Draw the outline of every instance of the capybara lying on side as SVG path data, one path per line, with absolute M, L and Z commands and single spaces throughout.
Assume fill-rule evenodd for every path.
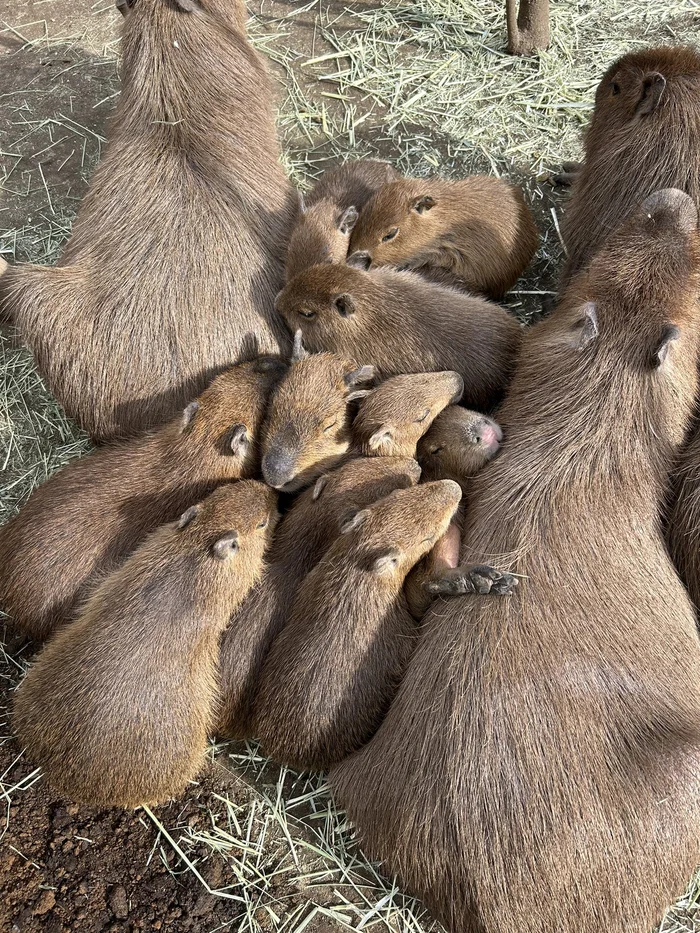
M 663 191 L 651 196 L 572 284 L 554 314 L 527 334 L 514 379 L 498 418 L 508 439 L 498 456 L 472 479 L 461 559 L 485 558 L 524 576 L 512 597 L 497 599 L 469 596 L 435 604 L 426 616 L 422 638 L 383 725 L 369 744 L 330 774 L 337 798 L 361 833 L 366 849 L 426 902 L 452 933 L 502 933 L 506 903 L 509 929 L 529 933 L 648 933 L 697 865 L 700 840 L 700 648 L 692 608 L 666 554 L 658 512 L 671 462 L 692 413 L 700 332 L 700 246 L 692 201 L 679 191 Z
M 436 177 L 423 179 L 402 178 L 380 188 L 361 210 L 350 239 L 350 262 L 365 268 L 387 265 L 418 270 L 428 266 L 447 270 L 475 291 L 499 298 L 513 285 L 533 257 L 538 245 L 538 231 L 520 189 L 500 178 L 485 176 L 475 176 L 454 182 Z
M 313 487 L 306 490 L 298 497 L 278 528 L 270 551 L 266 573 L 238 610 L 222 637 L 220 656 L 221 682 L 221 699 L 216 731 L 222 735 L 240 739 L 252 737 L 252 709 L 263 662 L 273 640 L 287 620 L 298 589 L 304 578 L 322 557 L 339 534 L 342 521 L 350 511 L 364 508 L 396 489 L 408 487 L 418 482 L 421 470 L 414 459 L 389 457 L 356 457 L 332 472 L 318 478 Z
M 510 376 L 521 338 L 521 330 L 516 320 L 500 307 L 485 300 L 427 282 L 415 273 L 384 268 L 368 272 L 347 266 L 325 264 L 307 269 L 286 286 L 277 299 L 276 306 L 292 332 L 301 327 L 305 346 L 314 352 L 326 351 L 349 356 L 374 365 L 381 377 L 425 371 L 454 370 L 464 379 L 464 403 L 480 410 L 489 408 L 500 398 Z
M 48 385 L 67 412 L 96 439 L 102 441 L 162 424 L 200 392 L 221 368 L 261 352 L 275 352 L 291 343 L 274 310 L 274 297 L 283 282 L 283 261 L 297 201 L 281 167 L 265 66 L 244 35 L 245 7 L 241 0 L 138 0 L 125 18 L 122 45 L 122 90 L 105 157 L 95 172 L 64 252 L 55 268 L 26 265 L 11 267 L 2 278 L 3 312 L 25 338 Z
M 260 466 L 259 437 L 269 394 L 286 367 L 279 357 L 263 357 L 223 372 L 182 414 L 157 431 L 96 450 L 62 469 L 34 491 L 20 513 L 0 529 L 0 606 L 11 618 L 16 628 L 37 642 L 46 639 L 59 623 L 70 621 L 79 604 L 99 576 L 115 568 L 152 530 L 176 517 L 223 482 L 257 475 Z
M 407 573 L 446 531 L 461 498 L 461 488 L 449 480 L 398 490 L 346 520 L 335 543 L 302 582 L 288 620 L 274 642 L 262 670 L 255 701 L 254 732 L 270 756 L 295 768 L 325 769 L 364 744 L 376 730 L 393 697 L 415 645 L 418 631 L 409 613 L 402 589 Z
M 189 508 L 177 522 L 154 531 L 117 572 L 106 578 L 87 601 L 75 623 L 59 632 L 44 648 L 19 689 L 14 705 L 14 726 L 30 758 L 42 768 L 56 791 L 90 805 L 131 807 L 156 803 L 181 793 L 202 767 L 217 694 L 218 640 L 228 620 L 262 572 L 264 551 L 276 520 L 276 494 L 259 482 L 243 481 L 218 488 L 203 504 Z

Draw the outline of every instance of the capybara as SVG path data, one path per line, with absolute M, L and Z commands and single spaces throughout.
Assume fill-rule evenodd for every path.
M 350 239 L 350 262 L 364 267 L 389 265 L 402 268 L 438 267 L 446 269 L 476 291 L 498 299 L 513 285 L 533 257 L 539 240 L 537 228 L 520 189 L 502 179 L 488 176 L 474 176 L 463 180 L 451 181 L 435 177 L 422 179 L 404 178 L 381 187 L 361 210 Z
M 309 266 L 325 262 L 344 262 L 347 256 L 351 233 L 358 216 L 358 211 L 379 187 L 399 177 L 389 163 L 369 159 L 350 161 L 323 174 L 310 193 L 301 198 L 301 211 L 290 237 L 286 260 L 286 277 L 288 281 Z
M 416 642 L 418 630 L 408 610 L 403 592 L 404 579 L 412 567 L 446 531 L 462 496 L 460 486 L 448 480 L 401 489 L 348 518 L 341 528 L 341 534 L 301 584 L 287 622 L 274 642 L 261 671 L 254 707 L 254 731 L 266 752 L 277 760 L 296 768 L 326 769 L 365 743 L 374 733 L 391 702 Z
M 687 444 L 678 458 L 672 479 L 671 489 L 672 499 L 667 526 L 667 537 L 671 556 L 695 606 L 696 611 L 700 612 L 700 431 L 696 425 Z
M 221 701 L 216 732 L 230 738 L 252 738 L 252 709 L 261 667 L 273 640 L 287 620 L 298 589 L 307 573 L 314 567 L 338 536 L 342 522 L 350 511 L 364 508 L 395 490 L 418 483 L 420 468 L 414 459 L 389 457 L 356 457 L 333 471 L 318 478 L 313 487 L 306 490 L 296 499 L 278 527 L 269 555 L 266 572 L 232 619 L 221 640 L 220 664 L 221 678 Z
M 138 0 L 125 18 L 122 43 L 122 90 L 105 157 L 95 171 L 69 240 L 55 268 L 18 264 L 2 277 L 4 314 L 18 329 L 35 354 L 38 368 L 66 412 L 100 442 L 164 423 L 228 364 L 290 347 L 290 338 L 274 313 L 274 296 L 282 285 L 284 256 L 298 201 L 281 168 L 266 67 L 245 37 L 243 0 Z
M 181 414 L 159 430 L 96 450 L 62 469 L 34 491 L 20 513 L 0 529 L 0 607 L 10 616 L 16 629 L 36 641 L 44 641 L 59 623 L 70 621 L 78 605 L 99 576 L 115 568 L 153 529 L 176 518 L 185 508 L 210 493 L 219 483 L 257 475 L 260 463 L 259 436 L 269 394 L 286 367 L 279 357 L 263 357 L 234 367 L 218 376 L 196 401 L 190 403 Z
M 353 424 L 353 436 L 355 443 L 365 456 L 396 456 L 415 457 L 417 443 L 429 429 L 434 420 L 445 407 L 460 401 L 463 389 L 463 380 L 457 372 L 443 372 L 408 374 L 391 377 L 363 398 Z
M 608 68 L 596 91 L 594 112 L 584 140 L 585 161 L 575 173 L 571 197 L 562 221 L 562 233 L 568 256 L 563 275 L 563 285 L 585 265 L 610 235 L 648 194 L 664 187 L 677 187 L 689 194 L 697 205 L 700 201 L 700 175 L 697 170 L 700 153 L 700 54 L 692 47 L 669 46 L 628 53 Z
M 464 403 L 479 410 L 487 409 L 499 400 L 510 376 L 521 338 L 521 329 L 516 320 L 500 307 L 485 300 L 427 282 L 415 273 L 384 268 L 369 272 L 343 265 L 325 265 L 308 268 L 286 286 L 277 298 L 276 307 L 293 333 L 300 327 L 307 350 L 337 353 L 374 364 L 382 377 L 425 371 L 454 370 L 464 379 Z
M 218 640 L 229 618 L 262 573 L 264 552 L 276 520 L 276 494 L 262 483 L 246 480 L 218 488 L 202 504 L 190 507 L 179 520 L 154 531 L 120 568 L 102 582 L 87 601 L 75 623 L 61 630 L 44 648 L 16 694 L 13 724 L 30 758 L 42 767 L 56 791 L 90 805 L 134 807 L 144 803 L 157 803 L 181 793 L 202 766 L 217 696 Z
M 467 494 L 469 481 L 498 451 L 503 436 L 500 426 L 488 417 L 452 404 L 439 415 L 417 445 L 417 458 L 422 471 L 421 482 L 428 482 L 451 478 L 461 486 L 463 496 Z M 445 576 L 446 571 L 458 567 L 460 544 L 464 520 L 464 500 L 451 521 L 447 532 L 410 572 L 406 579 L 404 590 L 411 614 L 419 621 L 435 597 L 429 591 L 430 584 Z M 508 592 L 515 582 L 506 574 L 501 582 L 489 578 L 491 592 L 495 583 L 497 591 Z
M 691 604 L 670 563 L 661 534 L 659 508 L 672 459 L 692 412 L 700 331 L 700 255 L 696 210 L 688 196 L 676 190 L 655 193 L 594 258 L 587 273 L 573 281 L 554 314 L 527 334 L 515 376 L 498 417 L 508 443 L 470 483 L 462 559 L 484 556 L 524 576 L 512 597 L 487 600 L 477 595 L 436 603 L 426 615 L 419 644 L 386 719 L 372 741 L 330 775 L 338 799 L 360 831 L 367 850 L 424 899 L 451 932 L 501 933 L 504 924 L 520 933 L 648 933 L 696 866 L 700 849 L 700 650 Z
M 350 455 L 352 440 L 352 422 L 355 412 L 353 403 L 365 393 L 359 386 L 373 381 L 374 369 L 370 366 L 357 366 L 352 360 L 329 353 L 308 354 L 303 348 L 300 331 L 296 334 L 291 366 L 273 394 L 263 429 L 262 453 L 262 472 L 266 482 L 274 488 L 288 492 L 297 491 L 310 483 L 322 473 L 336 466 Z

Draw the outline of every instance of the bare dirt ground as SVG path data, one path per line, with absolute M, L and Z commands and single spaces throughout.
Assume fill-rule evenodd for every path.
M 499 0 L 399 0 L 395 3 L 255 0 L 249 4 L 252 41 L 269 57 L 279 99 L 279 124 L 287 169 L 300 187 L 346 154 L 375 153 L 413 174 L 464 175 L 475 170 L 505 172 L 525 185 L 542 233 L 542 246 L 531 269 L 506 300 L 526 322 L 539 315 L 551 300 L 561 251 L 556 225 L 566 198 L 543 181 L 561 159 L 576 157 L 597 78 L 616 54 L 649 42 L 693 40 L 700 25 L 700 13 L 694 0 L 671 0 L 662 10 L 610 0 L 600 4 L 562 0 L 553 11 L 554 44 L 538 61 L 520 62 L 503 55 L 505 36 Z M 267 763 L 253 747 L 234 745 L 213 747 L 210 767 L 185 798 L 152 811 L 91 810 L 55 796 L 11 737 L 9 706 L 32 650 L 6 636 L 0 662 L 0 933 L 44 933 L 155 930 L 190 931 L 331 931 L 345 928 L 423 932 L 436 928 L 424 911 L 364 859 L 341 815 L 334 812 L 321 775 L 296 775 Z M 0 7 L 0 255 L 13 260 L 55 261 L 107 136 L 108 120 L 118 94 L 118 31 L 121 18 L 109 0 L 2 0 Z M 0 335 L 0 522 L 12 514 L 38 482 L 89 447 L 86 438 L 66 419 L 37 376 L 28 353 L 6 333 Z M 664 921 L 664 933 L 700 930 L 697 885 L 693 885 Z

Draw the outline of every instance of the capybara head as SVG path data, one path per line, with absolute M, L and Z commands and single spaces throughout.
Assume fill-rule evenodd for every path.
M 271 393 L 286 371 L 288 364 L 278 356 L 262 356 L 251 361 L 237 365 L 221 373 L 199 397 L 185 408 L 180 421 L 180 432 L 183 444 L 183 457 L 187 460 L 206 458 L 220 462 L 222 479 L 253 476 L 258 472 L 260 460 L 260 432 Z
M 353 437 L 365 456 L 400 456 L 411 457 L 415 455 L 417 442 L 430 427 L 434 419 L 447 406 L 460 400 L 464 386 L 461 375 L 452 371 L 439 372 L 400 375 L 389 378 L 363 399 L 353 425 Z
M 438 196 L 431 186 L 430 180 L 410 179 L 401 179 L 385 185 L 374 193 L 362 209 L 351 236 L 348 263 L 367 270 L 370 266 L 391 265 L 400 266 L 414 254 L 429 244 L 436 234 L 436 223 L 431 212 L 438 202 Z
M 285 271 L 288 282 L 309 266 L 326 263 L 343 263 L 347 256 L 351 233 L 358 216 L 357 209 L 353 206 L 343 209 L 329 199 L 322 199 L 307 207 L 303 207 L 292 233 L 287 251 Z
M 354 362 L 329 353 L 308 354 L 303 350 L 300 331 L 296 336 L 291 368 L 271 399 L 264 428 L 262 473 L 269 486 L 289 492 L 295 491 L 310 483 L 321 473 L 334 467 L 345 458 L 351 446 L 353 406 L 361 387 L 375 378 L 372 366 L 359 366 Z
M 417 484 L 421 476 L 421 468 L 414 458 L 400 456 L 370 457 L 354 457 L 331 472 L 321 475 L 316 481 L 310 494 L 313 502 L 318 503 L 325 516 L 340 509 L 344 516 L 351 508 L 357 510 L 382 498 L 397 488 L 406 488 Z
M 396 490 L 367 508 L 350 514 L 341 526 L 341 535 L 351 535 L 359 564 L 379 578 L 401 584 L 409 571 L 433 546 L 446 531 L 461 501 L 462 491 L 458 484 L 449 479 Z
M 502 430 L 496 422 L 485 415 L 454 405 L 445 409 L 435 420 L 424 436 L 418 441 L 417 458 L 421 467 L 423 480 L 453 479 L 464 489 L 466 480 L 478 472 L 498 451 L 502 438 Z

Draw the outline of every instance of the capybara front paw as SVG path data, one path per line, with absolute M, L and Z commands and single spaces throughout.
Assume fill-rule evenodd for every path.
M 478 565 L 471 567 L 459 567 L 448 571 L 440 578 L 427 583 L 426 588 L 432 595 L 455 596 L 471 594 L 484 595 L 510 595 L 518 584 L 518 579 L 512 574 L 499 571 L 489 565 Z

